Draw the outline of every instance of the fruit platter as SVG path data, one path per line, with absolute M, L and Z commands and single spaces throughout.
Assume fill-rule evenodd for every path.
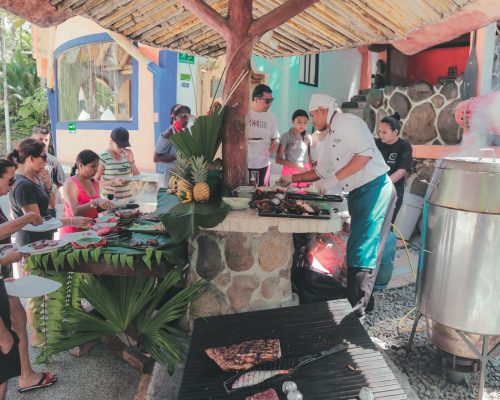
M 289 197 L 285 190 L 267 191 L 262 191 L 256 190 L 253 199 L 250 203 L 250 207 L 258 210 L 258 215 L 265 217 L 280 217 L 299 218 L 322 219 L 330 219 L 332 212 L 339 211 L 332 208 L 328 202 L 298 199 Z

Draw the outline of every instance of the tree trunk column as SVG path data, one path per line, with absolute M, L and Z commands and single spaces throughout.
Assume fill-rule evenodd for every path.
M 227 95 L 242 73 L 248 72 L 232 95 L 226 106 L 228 108 L 223 125 L 223 178 L 226 187 L 232 190 L 238 186 L 246 184 L 247 168 L 247 146 L 246 133 L 247 117 L 249 109 L 249 92 L 251 68 L 250 60 L 256 37 L 249 37 L 239 40 L 239 38 L 230 38 L 227 43 L 227 62 L 231 63 L 227 70 L 227 74 L 224 86 L 224 94 Z

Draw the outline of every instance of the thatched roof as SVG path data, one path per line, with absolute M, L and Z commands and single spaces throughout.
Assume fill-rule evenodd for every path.
M 500 1 L 496 0 L 320 0 L 261 39 L 255 47 L 254 53 L 266 57 L 276 57 L 356 47 L 376 43 L 392 43 L 406 53 L 412 53 L 434 44 L 445 41 L 482 26 L 500 17 Z M 57 13 L 79 15 L 90 18 L 105 28 L 118 32 L 129 38 L 151 46 L 170 49 L 204 56 L 217 57 L 225 52 L 225 42 L 220 35 L 175 0 L 27 0 L 23 3 L 50 3 Z M 253 18 L 258 18 L 282 4 L 286 0 L 253 0 Z M 227 0 L 205 0 L 222 16 L 227 15 Z M 20 0 L 0 0 L 0 5 L 9 3 L 13 8 Z M 424 38 L 417 36 L 423 29 L 426 33 Z M 417 35 L 415 44 L 411 43 L 412 35 Z

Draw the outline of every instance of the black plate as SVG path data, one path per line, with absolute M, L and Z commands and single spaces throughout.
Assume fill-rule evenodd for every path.
M 309 193 L 305 194 L 289 192 L 287 192 L 285 196 L 292 199 L 311 200 L 318 201 L 339 202 L 343 202 L 344 198 L 340 195 L 324 195 L 322 196 L 318 194 Z
M 316 214 L 318 215 L 310 214 L 291 214 L 272 212 L 268 213 L 262 212 L 259 211 L 258 215 L 260 216 L 267 217 L 275 217 L 288 218 L 309 219 L 323 219 L 321 220 L 329 219 L 331 218 L 331 214 Z

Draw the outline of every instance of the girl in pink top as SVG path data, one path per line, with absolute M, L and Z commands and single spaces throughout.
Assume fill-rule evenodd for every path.
M 97 172 L 99 163 L 99 158 L 98 154 L 90 150 L 83 150 L 77 156 L 76 162 L 71 171 L 71 175 L 65 182 L 63 187 L 64 213 L 65 217 L 85 216 L 94 219 L 98 217 L 98 213 L 106 209 L 110 206 L 110 201 L 99 197 L 99 182 L 94 178 Z M 80 229 L 69 226 L 63 226 L 60 231 L 62 236 L 67 233 L 81 231 Z

